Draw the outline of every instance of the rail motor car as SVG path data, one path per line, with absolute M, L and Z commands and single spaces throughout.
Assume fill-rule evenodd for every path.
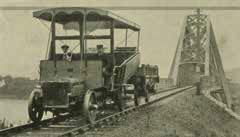
M 52 8 L 33 12 L 33 16 L 39 20 L 49 22 L 50 26 L 49 45 L 47 51 L 47 58 L 40 61 L 40 74 L 39 83 L 32 92 L 29 99 L 28 111 L 30 119 L 35 122 L 40 121 L 45 111 L 49 111 L 56 115 L 67 112 L 71 113 L 76 112 L 83 114 L 90 123 L 95 121 L 99 112 L 109 101 L 120 110 L 124 109 L 126 102 L 126 96 L 130 93 L 133 97 L 135 105 L 139 105 L 139 99 L 142 95 L 148 102 L 148 83 L 154 83 L 146 81 L 157 81 L 158 77 L 158 68 L 148 66 L 154 70 L 147 78 L 144 69 L 140 65 L 139 39 L 140 35 L 140 26 L 137 24 L 106 10 L 91 8 L 74 7 L 76 8 Z M 116 30 L 122 30 L 126 33 L 125 46 L 117 47 L 115 43 L 115 35 Z M 137 33 L 136 46 L 127 44 L 127 30 Z M 105 40 L 109 41 L 109 45 L 98 44 L 90 46 L 89 42 L 95 40 Z M 62 35 L 58 34 L 59 24 L 65 30 L 72 30 L 69 32 L 74 32 L 74 35 L 70 34 Z M 67 45 L 63 41 L 77 41 L 78 45 Z M 105 30 L 106 34 L 95 34 L 99 30 Z M 95 52 L 91 52 L 90 47 L 95 47 Z M 105 52 L 106 47 L 109 51 Z

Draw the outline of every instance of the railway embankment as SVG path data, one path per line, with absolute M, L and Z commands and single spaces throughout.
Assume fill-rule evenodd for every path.
M 123 121 L 113 127 L 108 128 L 104 128 L 99 131 L 95 131 L 85 134 L 86 137 L 94 136 L 115 137 L 174 137 L 240 137 L 240 121 L 237 120 L 223 109 L 203 95 L 197 96 L 195 94 L 195 90 L 192 91 L 181 94 L 177 96 L 173 99 L 163 105 L 161 103 L 157 103 L 147 109 L 132 113 Z

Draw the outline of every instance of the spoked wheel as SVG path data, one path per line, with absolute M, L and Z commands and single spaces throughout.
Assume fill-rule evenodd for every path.
M 97 104 L 96 99 L 92 91 L 87 91 L 85 95 L 84 100 L 83 107 L 84 115 L 86 118 L 87 122 L 92 123 L 90 124 L 94 124 L 96 119 L 97 119 Z
M 158 85 L 155 83 L 153 87 L 153 93 L 156 93 L 158 89 Z
M 145 101 L 146 103 L 149 102 L 149 93 L 148 89 L 145 89 Z
M 33 91 L 30 96 L 28 104 L 28 113 L 30 118 L 33 122 L 37 122 L 41 121 L 41 120 L 43 116 L 43 111 L 44 113 L 43 108 L 41 102 L 41 101 L 38 97 L 38 93 Z
M 137 87 L 134 91 L 134 100 L 135 106 L 138 106 L 140 103 L 140 93 L 138 92 L 140 92 L 139 88 L 141 87 Z
M 122 91 L 118 91 L 118 93 L 116 93 L 116 97 L 115 101 L 116 99 L 116 104 L 118 108 L 120 111 L 124 110 L 125 106 L 125 103 L 123 98 L 124 94 L 123 96 L 124 93 Z

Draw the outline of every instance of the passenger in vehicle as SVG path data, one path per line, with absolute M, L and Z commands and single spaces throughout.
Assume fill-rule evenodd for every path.
M 70 53 L 69 50 L 69 46 L 68 45 L 64 45 L 61 47 L 63 51 L 63 60 L 70 61 L 71 61 L 72 57 L 71 51 Z
M 103 72 L 104 84 L 106 88 L 110 88 L 111 84 L 111 75 L 112 77 L 111 65 L 106 61 L 108 60 L 104 59 L 102 60 L 103 64 L 102 71 Z
M 109 62 L 108 63 L 107 59 L 104 58 L 104 52 L 103 45 L 99 45 L 95 46 L 97 47 L 97 56 L 98 56 L 101 61 L 102 59 L 102 70 L 104 82 L 104 84 L 106 88 L 110 88 L 111 84 L 111 77 L 112 73 L 111 70 L 111 66 Z
M 97 45 L 97 53 L 100 58 L 104 53 L 103 45 Z

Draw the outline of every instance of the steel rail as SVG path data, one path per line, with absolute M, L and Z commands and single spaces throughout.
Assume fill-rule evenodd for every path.
M 178 91 L 176 87 L 160 90 L 157 93 L 150 95 L 153 96 L 163 93 L 168 92 L 175 90 L 177 90 L 177 91 L 158 98 L 148 102 L 149 103 L 140 104 L 142 105 L 130 107 L 120 112 L 115 113 L 104 117 L 98 120 L 93 124 L 86 124 L 82 126 L 71 129 L 65 132 L 59 134 L 59 136 L 63 137 L 68 136 L 72 136 L 78 134 L 82 134 L 86 132 L 92 128 L 101 125 L 101 123 L 107 122 L 121 116 L 140 109 L 155 103 L 156 102 L 160 101 L 177 94 L 189 89 L 193 88 L 195 86 L 190 86 L 182 88 L 181 89 L 180 87 Z M 69 114 L 65 114 L 60 116 L 47 119 L 41 121 L 36 123 L 30 123 L 23 125 L 18 126 L 4 129 L 0 130 L 0 137 L 4 137 L 8 136 L 15 135 L 22 133 L 31 131 L 33 129 L 38 129 L 38 127 L 40 131 L 42 127 L 47 127 L 51 125 L 53 125 L 60 122 L 64 122 L 65 120 L 70 118 L 73 117 L 73 116 Z
M 0 137 L 5 137 L 10 135 L 11 134 L 22 132 L 29 129 L 41 127 L 39 126 L 45 126 L 51 124 L 57 123 L 67 119 L 68 118 L 72 117 L 71 116 L 70 114 L 66 114 L 64 115 L 63 115 L 56 117 L 45 119 L 39 122 L 33 123 L 35 122 L 25 124 L 23 125 L 18 126 L 4 129 L 0 130 Z
M 65 132 L 58 137 L 70 137 L 75 135 L 82 134 L 86 132 L 91 129 L 91 128 L 96 127 L 100 124 L 104 122 L 106 122 L 117 117 L 121 117 L 119 116 L 127 114 L 129 113 L 140 109 L 146 107 L 155 103 L 161 100 L 163 100 L 172 96 L 180 93 L 186 90 L 193 88 L 195 86 L 187 86 L 189 87 L 182 88 L 177 91 L 162 97 L 156 99 L 148 102 L 141 105 L 128 108 L 120 112 L 115 113 L 111 115 L 110 115 L 98 120 L 93 124 L 87 124 L 83 126 L 75 128 L 66 132 Z M 161 93 L 163 92 L 158 92 Z M 176 89 L 175 87 L 174 89 Z M 169 92 L 169 89 L 168 90 Z

